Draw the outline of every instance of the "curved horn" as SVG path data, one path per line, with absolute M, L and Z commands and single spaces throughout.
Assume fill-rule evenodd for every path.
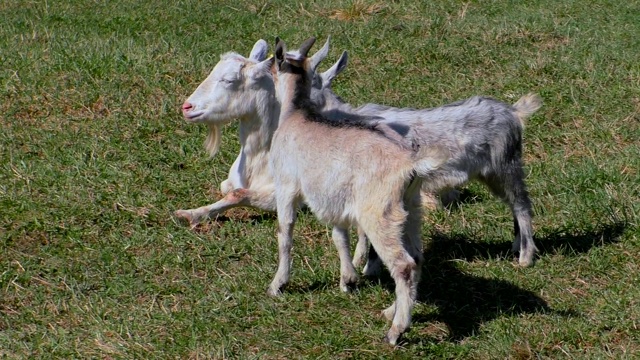
M 316 39 L 315 37 L 311 37 L 304 42 L 303 43 L 300 47 L 299 51 L 300 53 L 303 57 L 307 57 L 307 55 L 310 49 L 313 45 L 315 43 Z

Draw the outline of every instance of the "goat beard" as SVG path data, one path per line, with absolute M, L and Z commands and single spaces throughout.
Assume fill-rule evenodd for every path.
M 211 158 L 215 156 L 219 150 L 220 146 L 221 130 L 219 124 L 208 124 L 209 131 L 206 139 L 204 145 Z

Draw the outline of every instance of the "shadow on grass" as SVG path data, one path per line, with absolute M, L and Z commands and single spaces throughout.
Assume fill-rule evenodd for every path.
M 496 244 L 481 243 L 459 236 L 450 238 L 443 234 L 439 233 L 432 236 L 431 246 L 424 253 L 425 259 L 418 297 L 418 301 L 435 305 L 438 309 L 437 313 L 425 315 L 415 314 L 413 323 L 434 322 L 443 322 L 448 328 L 447 341 L 459 341 L 476 333 L 482 324 L 502 316 L 515 316 L 521 314 L 550 313 L 568 317 L 577 315 L 576 313 L 551 309 L 543 298 L 531 291 L 519 287 L 507 281 L 483 278 L 466 274 L 457 268 L 453 259 L 491 259 L 510 256 L 511 242 Z M 624 223 L 615 222 L 610 224 L 601 225 L 592 231 L 555 231 L 536 240 L 541 253 L 563 253 L 572 254 L 588 252 L 591 248 L 617 242 L 626 227 Z M 378 281 L 392 292 L 395 284 L 386 271 Z
M 592 248 L 606 245 L 618 242 L 620 237 L 628 226 L 627 222 L 621 221 L 616 221 L 609 224 L 602 224 L 598 225 L 591 230 L 582 230 L 560 229 L 554 231 L 536 240 L 537 246 L 541 255 L 551 253 L 569 255 L 578 254 L 587 252 Z
M 590 230 L 576 229 L 559 229 L 535 238 L 535 243 L 539 250 L 538 255 L 553 254 L 561 254 L 569 256 L 587 252 L 592 248 L 617 242 L 628 225 L 624 222 L 614 222 L 599 225 Z M 511 249 L 512 243 L 508 241 L 497 243 L 489 243 L 470 239 L 462 235 L 449 236 L 440 232 L 436 232 L 427 237 L 431 243 L 429 252 L 442 259 L 461 259 L 469 261 L 494 259 L 498 258 L 507 259 L 513 256 Z
M 483 323 L 505 316 L 517 316 L 521 314 L 554 314 L 567 317 L 580 316 L 571 311 L 551 309 L 543 298 L 532 291 L 521 288 L 505 280 L 484 278 L 467 274 L 457 268 L 453 260 L 460 259 L 468 261 L 495 259 L 512 259 L 511 242 L 489 243 L 474 240 L 462 235 L 449 236 L 438 232 L 430 235 L 430 245 L 424 252 L 425 261 L 422 271 L 422 279 L 418 291 L 418 301 L 435 305 L 438 309 L 437 313 L 429 314 L 414 314 L 413 323 L 440 322 L 446 324 L 448 330 L 447 341 L 460 341 L 477 333 Z M 565 254 L 569 256 L 587 252 L 593 248 L 617 242 L 627 226 L 623 221 L 597 225 L 592 230 L 574 229 L 560 229 L 548 232 L 534 241 L 542 254 Z M 315 282 L 309 285 L 288 287 L 286 292 L 305 292 L 322 291 L 334 287 L 334 283 Z M 369 284 L 378 283 L 392 292 L 396 286 L 386 270 L 378 279 L 371 280 Z M 411 342 L 420 340 L 405 340 Z
M 466 188 L 461 188 L 458 192 L 457 196 L 451 199 L 446 199 L 440 198 L 443 203 L 443 207 L 451 211 L 457 211 L 461 205 L 469 205 L 483 202 L 485 199 L 481 194 L 477 194 Z
M 503 280 L 491 279 L 468 275 L 456 268 L 452 262 L 443 261 L 439 263 L 431 262 L 423 270 L 423 279 L 420 284 L 419 291 L 419 301 L 432 304 L 438 307 L 438 312 L 426 315 L 416 314 L 413 321 L 416 323 L 437 321 L 446 324 L 448 331 L 447 341 L 459 341 L 475 334 L 483 323 L 502 316 L 512 316 L 520 314 L 549 313 L 558 313 L 547 305 L 546 301 L 531 291 L 521 288 Z
M 275 213 L 266 212 L 264 213 L 252 213 L 247 211 L 239 210 L 228 216 L 226 215 L 218 215 L 213 218 L 203 221 L 197 225 L 192 229 L 198 233 L 209 233 L 219 228 L 224 224 L 228 222 L 243 222 L 249 224 L 258 224 L 269 221 L 273 221 L 277 219 Z M 174 217 L 176 222 L 184 226 L 189 226 L 188 222 L 185 218 Z M 234 208 L 230 211 L 236 210 Z
M 418 302 L 433 304 L 438 308 L 438 312 L 425 314 L 414 314 L 412 323 L 422 323 L 439 322 L 445 324 L 448 330 L 444 341 L 457 342 L 476 334 L 482 324 L 502 316 L 515 316 L 519 314 L 551 313 L 572 316 L 576 314 L 554 310 L 549 307 L 545 300 L 532 291 L 521 288 L 505 280 L 483 278 L 467 274 L 457 268 L 454 261 L 450 260 L 451 253 L 442 253 L 443 246 L 436 245 L 429 248 L 425 253 L 425 263 L 422 270 L 422 277 L 418 290 Z M 378 281 L 390 291 L 394 291 L 395 285 L 388 272 L 384 272 Z M 425 339 L 405 339 L 409 343 L 418 342 Z M 460 250 L 460 244 L 447 248 Z M 446 241 L 441 237 L 439 241 Z
M 246 222 L 252 224 L 256 224 L 261 223 L 267 221 L 272 221 L 277 220 L 276 214 L 271 212 L 264 212 L 262 213 L 249 213 L 245 214 L 241 213 L 231 214 L 230 216 L 224 215 L 219 215 L 208 221 L 213 221 L 221 223 L 225 223 L 230 221 L 241 222 Z

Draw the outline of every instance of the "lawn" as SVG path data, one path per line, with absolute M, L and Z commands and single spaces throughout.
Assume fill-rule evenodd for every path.
M 66 358 L 446 358 L 450 359 L 633 358 L 640 355 L 640 5 L 634 1 L 393 1 L 357 0 L 349 1 L 219 0 L 207 3 L 192 0 L 140 2 L 54 0 L 42 1 L 6 0 L 0 6 L 0 359 Z M 224 126 L 222 151 L 210 159 L 203 148 L 207 127 L 184 122 L 179 106 L 213 68 L 222 53 L 233 50 L 247 55 L 257 39 L 264 38 L 272 45 L 276 35 L 292 46 L 312 35 L 320 39 L 313 51 L 331 34 L 332 46 L 323 71 L 346 49 L 351 57 L 347 69 L 334 83 L 334 90 L 351 104 L 374 102 L 396 106 L 433 107 L 480 93 L 512 103 L 530 91 L 543 97 L 544 105 L 527 123 L 524 140 L 527 181 L 534 206 L 535 239 L 540 251 L 535 267 L 519 268 L 511 253 L 512 219 L 507 207 L 475 182 L 465 187 L 459 204 L 425 213 L 423 233 L 426 259 L 412 328 L 397 349 L 380 341 L 388 325 L 379 314 L 395 298 L 389 275 L 361 280 L 356 291 L 347 295 L 339 291 L 339 260 L 327 227 L 302 212 L 296 228 L 292 279 L 281 298 L 267 297 L 266 289 L 277 267 L 276 223 L 274 214 L 239 208 L 194 229 L 172 217 L 173 210 L 213 203 L 239 148 L 237 122 Z

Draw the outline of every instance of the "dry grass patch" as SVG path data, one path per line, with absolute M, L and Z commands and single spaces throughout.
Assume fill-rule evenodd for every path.
M 330 12 L 329 18 L 342 21 L 353 21 L 362 20 L 366 21 L 370 17 L 377 14 L 383 12 L 386 7 L 384 4 L 378 3 L 368 4 L 367 2 L 360 0 L 354 0 L 349 7 L 341 9 L 337 9 Z

